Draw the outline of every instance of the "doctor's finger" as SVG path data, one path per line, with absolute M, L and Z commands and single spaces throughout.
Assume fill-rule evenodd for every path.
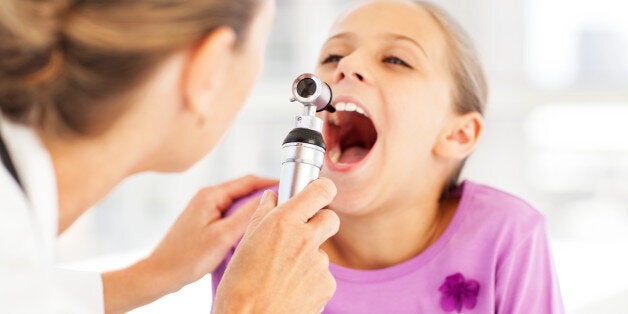
M 228 229 L 239 237 L 244 231 L 250 221 L 252 217 L 259 205 L 261 197 L 256 197 L 256 198 L 249 200 L 230 216 L 225 218 L 224 219 Z
M 314 237 L 313 235 L 314 244 L 318 247 L 323 243 L 329 238 L 338 232 L 340 224 L 340 219 L 336 213 L 329 209 L 322 209 L 312 217 L 308 223 L 314 230 Z
M 330 204 L 337 192 L 336 188 L 333 182 L 326 178 L 320 178 L 310 183 L 299 193 L 277 208 L 277 211 L 281 211 L 281 215 L 285 217 L 293 217 L 304 224 L 321 209 Z
M 220 211 L 227 210 L 234 200 L 241 198 L 257 190 L 275 185 L 279 182 L 274 179 L 263 178 L 252 175 L 248 175 L 243 177 L 228 181 L 215 186 L 209 187 L 207 197 L 211 198 L 211 200 Z
M 249 228 L 254 228 L 276 207 L 277 201 L 277 197 L 275 193 L 271 190 L 266 190 L 261 197 L 259 204 L 252 216 L 249 223 Z

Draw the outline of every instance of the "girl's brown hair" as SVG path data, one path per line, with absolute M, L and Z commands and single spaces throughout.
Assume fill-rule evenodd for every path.
M 415 3 L 425 10 L 435 21 L 442 30 L 447 42 L 449 54 L 448 64 L 453 82 L 453 88 L 452 93 L 453 105 L 457 113 L 464 114 L 471 112 L 477 112 L 483 115 L 485 110 L 488 99 L 488 87 L 482 65 L 477 52 L 468 34 L 452 16 L 440 7 L 432 3 L 426 1 L 414 0 Z M 460 166 L 456 169 L 448 181 L 445 192 L 457 188 L 459 177 L 465 162 L 463 161 Z
M 3 115 L 9 119 L 31 125 L 38 122 L 48 112 L 55 112 L 69 128 L 81 134 L 100 132 L 112 124 L 130 104 L 126 102 L 115 101 L 122 95 L 128 94 L 142 82 L 159 63 L 175 52 L 199 41 L 217 27 L 226 26 L 234 29 L 240 43 L 258 10 L 260 0 L 106 0 L 1 0 L 0 5 L 0 109 Z
M 440 7 L 430 2 L 414 0 L 414 2 L 426 11 L 435 21 L 442 30 L 447 42 L 449 54 L 448 58 L 450 71 L 454 84 L 454 90 L 452 91 L 454 106 L 458 113 L 463 114 L 471 112 L 477 112 L 484 114 L 485 109 L 488 98 L 488 87 L 482 65 L 472 41 L 467 33 L 455 19 L 450 14 Z

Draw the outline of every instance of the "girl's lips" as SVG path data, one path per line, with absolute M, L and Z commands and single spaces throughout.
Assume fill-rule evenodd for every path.
M 346 96 L 338 96 L 333 103 L 339 110 L 335 113 L 331 113 L 325 112 L 323 118 L 326 121 L 323 133 L 327 144 L 327 150 L 325 156 L 325 167 L 330 171 L 347 173 L 353 171 L 367 163 L 371 154 L 377 142 L 377 134 L 375 126 L 367 110 L 363 106 L 360 101 L 352 97 Z
M 334 163 L 330 158 L 328 152 L 326 152 L 325 157 L 325 162 L 323 167 L 335 172 L 346 172 L 344 173 L 350 172 L 360 167 L 365 164 L 368 160 L 372 152 L 375 147 L 373 147 L 366 156 L 359 161 L 355 163 Z

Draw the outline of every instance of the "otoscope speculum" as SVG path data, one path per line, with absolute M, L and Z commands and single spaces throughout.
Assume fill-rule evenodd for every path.
M 292 89 L 293 97 L 290 101 L 297 101 L 301 103 L 306 107 L 311 106 L 315 107 L 317 112 L 325 110 L 332 112 L 335 112 L 335 108 L 331 106 L 332 94 L 330 87 L 324 82 L 314 75 L 309 73 L 305 73 L 297 77 L 293 83 Z

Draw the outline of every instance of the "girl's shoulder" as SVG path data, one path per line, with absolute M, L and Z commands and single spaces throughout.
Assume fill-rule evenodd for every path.
M 461 199 L 458 210 L 467 212 L 467 216 L 465 220 L 488 222 L 501 229 L 505 228 L 513 231 L 520 230 L 522 231 L 534 229 L 539 226 L 545 224 L 545 215 L 528 202 L 520 197 L 493 187 L 466 180 L 463 184 L 463 189 Z

